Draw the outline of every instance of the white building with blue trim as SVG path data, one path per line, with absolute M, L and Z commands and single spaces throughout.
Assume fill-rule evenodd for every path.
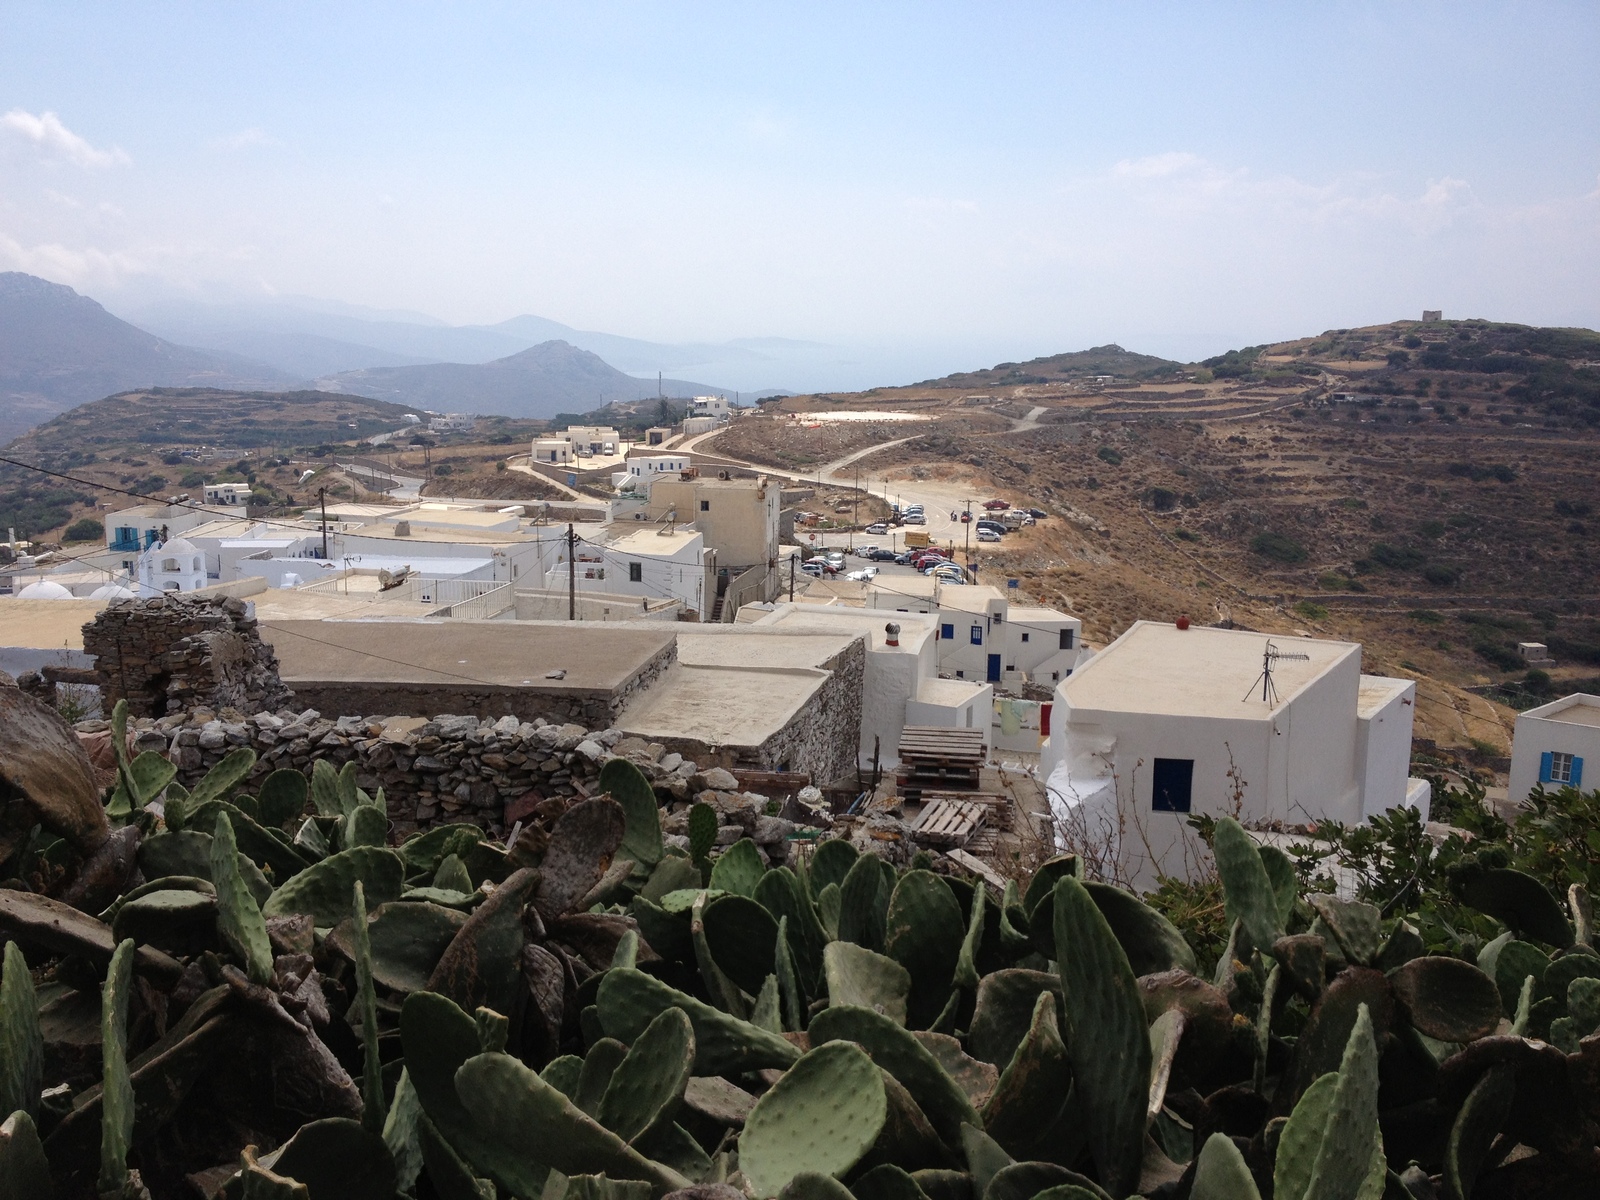
M 1519 714 L 1516 720 L 1507 797 L 1511 803 L 1522 803 L 1537 784 L 1554 791 L 1564 787 L 1582 788 L 1584 778 L 1584 762 L 1587 757 L 1600 755 L 1600 695 L 1576 693 Z

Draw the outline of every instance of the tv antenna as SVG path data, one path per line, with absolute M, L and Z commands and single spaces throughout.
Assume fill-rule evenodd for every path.
M 1256 681 L 1260 686 L 1262 701 L 1274 706 L 1279 702 L 1274 676 L 1276 665 L 1280 660 L 1309 661 L 1310 655 L 1303 653 L 1280 651 L 1269 638 L 1263 652 L 1263 668 Z M 1255 691 L 1254 683 L 1244 699 L 1249 700 Z

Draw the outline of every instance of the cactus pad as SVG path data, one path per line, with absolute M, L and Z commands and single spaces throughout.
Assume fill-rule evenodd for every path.
M 1389 973 L 1388 978 L 1400 1008 L 1417 1030 L 1437 1040 L 1462 1043 L 1492 1035 L 1501 1017 L 1501 996 L 1494 982 L 1475 966 L 1454 958 L 1434 956 L 1413 959 Z
M 1276 893 L 1255 843 L 1235 819 L 1223 816 L 1216 823 L 1213 849 L 1219 875 L 1223 883 L 1226 919 L 1230 922 L 1239 921 L 1253 946 L 1265 952 L 1282 933 Z
M 456 1089 L 466 1110 L 478 1125 L 484 1140 L 495 1147 L 492 1174 L 513 1192 L 522 1195 L 537 1195 L 550 1168 L 567 1174 L 602 1173 L 614 1178 L 643 1180 L 662 1192 L 685 1186 L 689 1182 L 677 1172 L 644 1157 L 611 1132 L 591 1119 L 525 1065 L 508 1055 L 490 1053 L 470 1058 L 456 1072 Z
M 1207 1140 L 1200 1153 L 1190 1195 L 1192 1200 L 1260 1200 L 1260 1194 L 1241 1153 L 1228 1136 L 1221 1133 L 1214 1133 Z
M 895 960 L 848 941 L 835 941 L 828 944 L 824 951 L 824 970 L 829 1006 L 849 1005 L 871 1010 L 903 1026 L 906 1020 L 911 977 L 908 971 Z
M 709 883 L 711 889 L 719 889 L 742 897 L 753 898 L 757 886 L 767 870 L 754 841 L 749 838 L 742 838 L 729 847 L 715 860 Z
M 363 884 L 367 903 L 374 907 L 399 898 L 404 884 L 403 860 L 393 851 L 382 847 L 363 846 L 344 850 L 308 868 L 280 886 L 262 906 L 262 916 L 271 917 L 299 913 L 310 915 L 316 928 L 331 928 L 350 915 L 354 884 L 359 881 Z
M 1056 886 L 1054 932 L 1071 1035 L 1070 1049 L 1074 1083 L 1087 1116 L 1090 1149 L 1103 1184 L 1114 1194 L 1124 1195 L 1136 1188 L 1142 1159 L 1151 1058 L 1151 1051 L 1139 987 L 1126 957 L 1106 921 L 1081 883 L 1065 877 Z M 1251 857 L 1264 882 L 1266 876 L 1252 850 Z M 1219 821 L 1217 843 L 1224 844 Z
M 900 878 L 890 899 L 886 922 L 885 951 L 909 972 L 912 986 L 908 998 L 908 1024 L 913 1028 L 928 1028 L 946 1005 L 952 989 L 954 974 L 967 925 L 953 892 L 940 877 L 926 870 L 911 870 Z
M 622 807 L 625 821 L 625 830 L 619 854 L 645 869 L 652 868 L 662 860 L 664 850 L 660 822 L 660 809 L 652 786 L 637 766 L 624 758 L 612 758 L 601 769 L 598 786 Z
M 976 1004 L 969 1031 L 968 1050 L 976 1058 L 1002 1068 L 1009 1063 L 1018 1046 L 1028 1034 L 1039 993 L 1047 991 L 1055 995 L 1059 1016 L 1064 1013 L 1060 977 L 1051 973 L 1020 968 L 1010 968 L 990 973 L 980 981 Z
M 983 1111 L 983 1131 L 1012 1154 L 1025 1154 L 1049 1129 L 1067 1101 L 1073 1080 L 1068 1050 L 1057 1027 L 1055 999 L 1049 992 L 1039 993 L 1028 1032 L 1015 1051 Z
M 1136 977 L 1177 968 L 1192 973 L 1197 969 L 1194 953 L 1176 927 L 1163 915 L 1141 901 L 1132 893 L 1108 884 L 1085 881 L 1084 885 L 1125 953 Z
M 8 1115 L 21 1110 L 31 1120 L 38 1112 L 43 1070 L 43 1043 L 40 1030 L 37 997 L 25 957 L 16 943 L 9 941 L 4 945 L 3 974 L 0 978 L 0 1110 Z
M 211 871 L 216 893 L 217 930 L 227 947 L 244 965 L 249 979 L 256 984 L 267 984 L 273 981 L 272 953 L 262 912 L 238 871 L 233 825 L 228 814 L 220 812 L 216 818 L 211 850 Z
M 886 886 L 876 855 L 866 854 L 858 856 L 840 883 L 840 903 L 837 931 L 838 939 L 857 944 L 878 953 L 883 951 L 888 897 L 893 885 Z M 835 841 L 824 845 L 842 844 Z
M 799 1059 L 756 1104 L 746 1121 L 740 1140 L 740 1166 L 758 1197 L 773 1197 L 801 1171 L 817 1171 L 837 1177 L 851 1169 L 870 1149 L 885 1125 L 887 1106 L 882 1076 L 866 1053 L 850 1042 L 832 1042 L 814 1049 Z
M 525 935 L 522 911 L 539 884 L 539 872 L 525 867 L 499 886 L 490 897 L 473 912 L 449 944 L 429 978 L 428 989 L 450 997 L 465 1010 L 485 1005 L 499 1012 L 510 1012 L 521 980 L 521 958 Z
M 800 1055 L 793 1045 L 782 1037 L 720 1011 L 635 969 L 614 969 L 605 973 L 596 998 L 601 1021 L 607 1035 L 632 1043 L 668 1007 L 684 1010 L 693 1027 L 695 1052 L 694 1075 L 713 1075 L 790 1066 Z
M 920 1040 L 887 1016 L 863 1007 L 829 1007 L 814 1017 L 808 1030 L 813 1047 L 836 1041 L 850 1041 L 864 1048 L 875 1062 L 904 1086 L 940 1137 L 949 1145 L 958 1145 L 963 1124 L 977 1125 L 980 1119 L 962 1090 Z
M 598 1121 L 629 1143 L 671 1118 L 682 1099 L 694 1060 L 694 1036 L 688 1016 L 678 1009 L 666 1009 L 638 1037 L 612 1075 L 596 1114 Z
M 775 971 L 774 955 L 777 937 L 777 923 L 764 907 L 742 894 L 728 894 L 708 903 L 703 910 L 704 935 L 709 953 L 719 969 L 745 992 L 754 995 L 759 992 L 766 977 Z

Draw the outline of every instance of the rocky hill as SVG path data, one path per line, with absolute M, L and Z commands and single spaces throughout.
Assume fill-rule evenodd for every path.
M 372 368 L 343 372 L 317 382 L 326 390 L 354 393 L 440 411 L 459 411 L 520 417 L 550 417 L 561 411 L 583 411 L 612 400 L 635 400 L 655 393 L 658 381 L 636 378 L 616 369 L 595 354 L 554 339 L 512 355 L 482 364 L 448 363 Z M 680 396 L 718 392 L 712 385 L 669 379 L 660 384 L 667 395 Z
M 1170 360 L 1126 350 L 1114 343 L 1082 351 L 1070 352 L 1037 358 L 1024 363 L 1002 363 L 988 369 L 953 374 L 918 386 L 935 387 L 1002 387 L 1054 383 L 1106 377 L 1118 379 L 1151 379 L 1176 375 L 1183 365 Z
M 111 315 L 101 305 L 69 288 L 24 273 L 0 272 L 0 445 L 48 418 L 80 404 L 135 387 L 178 386 L 268 387 L 292 382 L 290 377 L 272 368 L 228 354 L 196 350 L 157 338 Z

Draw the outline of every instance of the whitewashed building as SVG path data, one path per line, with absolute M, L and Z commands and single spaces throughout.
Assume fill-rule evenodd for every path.
M 167 592 L 187 592 L 199 590 L 207 585 L 204 557 L 200 548 L 184 538 L 176 538 L 153 546 L 141 555 L 138 562 L 138 574 L 141 595 L 157 595 Z
M 692 467 L 692 458 L 686 454 L 655 454 L 631 456 L 627 461 L 627 473 L 636 480 L 647 483 L 660 476 L 682 473 Z
M 1429 785 L 1407 777 L 1416 685 L 1413 681 L 1362 675 L 1359 644 L 1296 638 L 1272 639 L 1260 633 L 1139 622 L 1057 685 L 1041 764 L 1059 840 L 1103 855 L 1102 868 L 1141 888 L 1154 886 L 1162 873 L 1183 874 L 1203 853 L 1186 824 L 1189 814 L 1226 815 L 1237 810 L 1244 823 L 1303 825 L 1326 817 L 1351 824 L 1405 803 L 1428 812 Z
M 1016 686 L 1026 683 L 1055 684 L 1070 675 L 1090 654 L 1082 644 L 1081 619 L 1053 609 L 1011 604 L 1006 590 L 986 585 L 940 584 L 935 592 L 940 620 L 939 673 L 950 678 Z
M 1553 791 L 1564 787 L 1583 788 L 1585 781 L 1585 760 L 1600 755 L 1600 695 L 1576 693 L 1519 714 L 1516 719 L 1507 797 L 1513 803 L 1522 802 L 1537 785 Z
M 709 613 L 709 555 L 700 531 L 681 528 L 643 528 L 607 543 L 579 542 L 570 572 L 565 550 L 561 550 L 544 575 L 546 589 L 565 589 L 573 582 L 578 590 L 680 601 L 703 621 Z

